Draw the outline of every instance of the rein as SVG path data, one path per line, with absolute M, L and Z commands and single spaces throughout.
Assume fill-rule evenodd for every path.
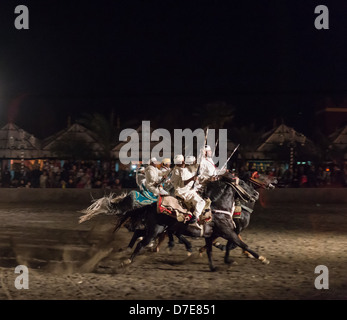
M 223 182 L 225 183 L 233 188 L 235 191 L 243 201 L 247 202 L 248 200 L 244 198 L 237 188 L 233 183 L 226 181 Z

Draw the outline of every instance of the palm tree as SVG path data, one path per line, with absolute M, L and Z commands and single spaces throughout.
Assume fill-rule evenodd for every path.
M 90 145 L 85 140 L 74 135 L 69 135 L 65 137 L 54 142 L 50 149 L 52 153 L 56 155 L 59 159 L 77 160 L 94 159 L 95 155 Z
M 197 109 L 193 115 L 196 116 L 201 123 L 201 127 L 207 127 L 216 129 L 220 129 L 224 128 L 226 124 L 232 121 L 234 117 L 234 108 L 230 105 L 223 101 L 217 101 L 205 104 L 202 108 Z
M 262 137 L 265 132 L 265 128 L 257 129 L 253 123 L 246 126 L 238 127 L 234 127 L 231 129 L 229 129 L 229 134 L 230 140 L 240 145 L 238 149 L 239 154 L 242 160 L 247 159 L 247 154 L 255 151 L 259 146 L 262 141 Z
M 95 113 L 91 114 L 84 113 L 81 118 L 76 121 L 87 128 L 94 133 L 97 138 L 99 143 L 102 147 L 103 151 L 102 158 L 106 160 L 111 160 L 111 151 L 117 142 L 119 134 L 117 127 L 113 123 L 113 117 L 107 118 L 103 115 L 99 113 Z

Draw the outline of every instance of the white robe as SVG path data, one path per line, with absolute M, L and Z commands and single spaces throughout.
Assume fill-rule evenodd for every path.
M 190 204 L 194 207 L 194 214 L 198 219 L 202 212 L 206 204 L 204 200 L 198 195 L 195 188 L 192 188 L 194 181 L 190 181 L 188 184 L 184 185 L 184 181 L 185 181 L 195 176 L 195 172 L 190 171 L 188 168 L 176 168 L 180 170 L 176 171 L 177 176 L 175 182 L 177 187 L 175 189 L 175 195 L 183 199 L 185 203 Z
M 151 165 L 149 165 L 145 170 L 145 179 L 146 177 L 145 186 L 146 188 L 155 195 L 158 195 L 160 191 L 159 186 L 155 185 L 160 181 L 162 176 L 162 172 L 157 168 Z
M 217 175 L 219 170 L 216 167 L 212 159 L 212 158 L 203 157 L 201 160 L 199 174 L 199 178 L 203 180 L 208 179 L 213 176 Z

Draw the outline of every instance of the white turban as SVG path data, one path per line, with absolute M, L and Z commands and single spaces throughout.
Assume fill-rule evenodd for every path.
M 153 157 L 150 159 L 150 163 L 158 163 L 157 158 Z
M 184 156 L 182 155 L 176 155 L 174 158 L 174 164 L 182 164 L 184 161 Z
M 185 159 L 185 163 L 189 165 L 194 163 L 195 159 L 196 160 L 195 156 L 186 156 Z

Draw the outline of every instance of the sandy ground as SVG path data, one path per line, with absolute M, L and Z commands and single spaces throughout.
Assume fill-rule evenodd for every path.
M 116 235 L 112 234 L 112 216 L 101 216 L 83 224 L 78 224 L 79 210 L 84 209 L 89 203 L 84 206 L 73 204 L 46 204 L 0 204 L 0 300 L 149 300 L 308 300 L 347 300 L 347 205 L 275 205 L 264 208 L 257 204 L 256 210 L 253 214 L 250 226 L 242 234 L 245 242 L 252 248 L 270 260 L 270 265 L 264 265 L 259 261 L 244 257 L 238 248 L 231 253 L 235 263 L 231 265 L 224 264 L 222 251 L 213 248 L 214 260 L 218 270 L 213 273 L 209 271 L 206 253 L 201 258 L 197 251 L 204 243 L 203 239 L 190 239 L 195 250 L 189 258 L 183 245 L 176 243 L 174 250 L 170 252 L 166 251 L 167 240 L 158 254 L 145 250 L 133 264 L 125 268 L 121 267 L 121 263 L 130 256 L 125 249 L 132 234 L 123 228 Z M 29 269 L 29 289 L 17 290 L 14 284 L 17 275 L 14 270 L 17 265 L 26 265 Z M 329 289 L 316 289 L 314 283 L 317 276 L 314 269 L 319 265 L 325 265 L 329 271 Z

